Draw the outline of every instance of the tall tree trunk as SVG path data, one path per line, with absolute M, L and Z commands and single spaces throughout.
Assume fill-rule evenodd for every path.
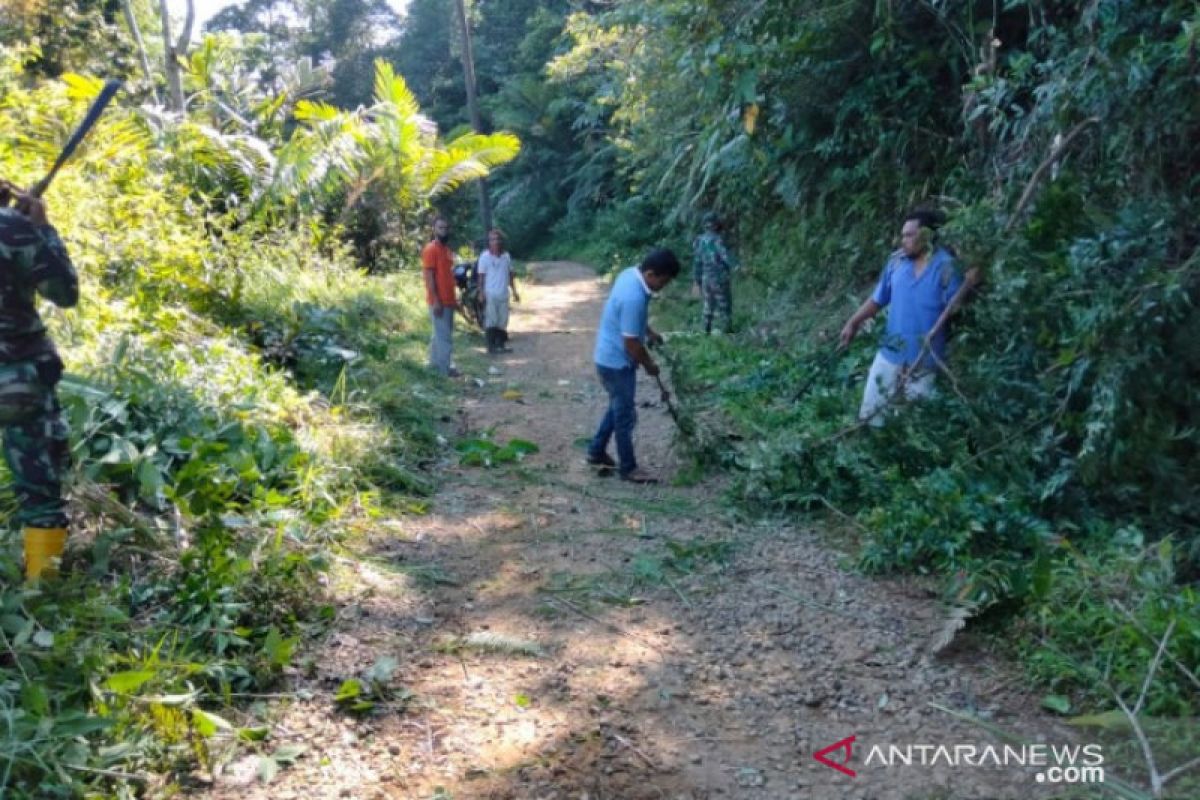
M 191 32 L 195 17 L 194 0 L 187 0 L 187 11 L 183 29 L 177 41 L 172 43 L 169 12 L 167 0 L 159 0 L 164 48 L 164 63 L 172 109 L 181 114 L 186 111 L 182 85 L 182 62 L 187 53 L 190 42 Z
M 137 47 L 142 68 L 146 78 L 150 85 L 156 104 L 158 101 L 157 91 L 154 87 L 154 78 L 141 32 L 132 8 L 132 0 L 122 0 L 122 9 L 126 21 Z
M 453 0 L 457 14 L 462 38 L 462 61 L 468 106 L 472 127 L 476 133 L 483 133 L 481 116 L 478 103 L 471 36 L 465 8 L 465 0 Z M 483 230 L 483 238 L 485 242 L 487 233 L 493 226 L 491 205 L 486 179 L 482 178 L 478 181 L 480 214 Z

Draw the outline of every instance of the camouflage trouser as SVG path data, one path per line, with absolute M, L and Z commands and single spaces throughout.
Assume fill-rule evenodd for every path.
M 3 428 L 3 444 L 4 458 L 13 479 L 13 487 L 19 503 L 17 522 L 23 526 L 53 528 L 66 526 L 65 502 L 62 493 L 62 484 L 69 466 L 70 457 L 67 430 L 55 392 L 55 387 L 61 374 L 61 364 L 56 356 L 51 355 L 32 360 L 0 364 L 0 424 Z
M 727 333 L 731 331 L 732 323 L 732 302 L 731 283 L 729 277 L 725 276 L 705 276 L 702 283 L 703 309 L 702 323 L 706 332 L 711 331 L 715 316 L 718 325 L 718 329 Z

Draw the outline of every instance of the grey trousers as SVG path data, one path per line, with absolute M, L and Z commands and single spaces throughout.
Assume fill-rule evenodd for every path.
M 507 329 L 509 318 L 509 296 L 507 292 L 502 296 L 487 296 L 485 303 L 485 328 L 492 328 Z
M 434 313 L 431 307 L 430 312 L 432 327 L 428 366 L 443 375 L 448 375 L 452 364 L 452 339 L 454 319 L 454 308 L 444 308 L 440 317 Z

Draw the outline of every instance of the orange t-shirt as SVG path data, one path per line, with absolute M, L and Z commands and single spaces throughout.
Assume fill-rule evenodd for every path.
M 438 298 L 443 306 L 452 307 L 456 305 L 455 283 L 453 272 L 453 256 L 449 248 L 437 240 L 433 240 L 424 247 L 421 256 L 424 271 L 432 270 L 437 289 Z M 436 303 L 432 289 L 427 284 L 427 303 L 430 307 Z

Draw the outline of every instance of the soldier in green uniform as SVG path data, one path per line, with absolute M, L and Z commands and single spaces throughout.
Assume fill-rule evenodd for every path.
M 711 212 L 704 214 L 703 222 L 704 230 L 693 242 L 694 293 L 703 296 L 703 326 L 706 333 L 711 333 L 714 317 L 718 320 L 718 331 L 730 333 L 732 325 L 732 307 L 731 272 L 739 267 L 738 263 L 723 243 L 720 233 L 722 227 L 719 217 Z
M 60 307 L 74 307 L 79 297 L 78 278 L 61 239 L 48 221 L 44 201 L 0 179 L 0 426 L 3 430 L 3 452 L 20 506 L 16 518 L 23 528 L 27 579 L 39 578 L 65 548 L 67 521 L 62 485 L 69 463 L 68 431 L 54 390 L 64 368 L 34 304 L 38 293 Z

